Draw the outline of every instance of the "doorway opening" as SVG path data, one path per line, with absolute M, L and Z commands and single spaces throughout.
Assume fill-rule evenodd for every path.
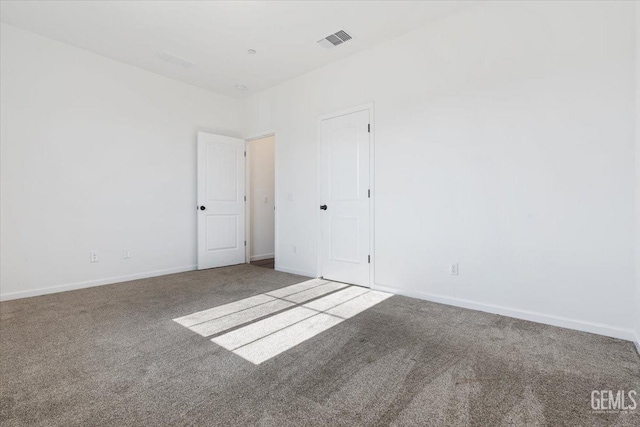
M 275 135 L 270 135 L 247 141 L 247 210 L 249 235 L 247 241 L 247 258 L 252 265 L 275 269 L 275 237 L 276 233 L 275 220 Z

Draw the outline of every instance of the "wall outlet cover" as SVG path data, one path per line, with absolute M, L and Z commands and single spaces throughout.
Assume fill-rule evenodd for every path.
M 449 267 L 449 271 L 450 275 L 455 275 L 455 276 L 459 275 L 458 263 L 451 263 Z

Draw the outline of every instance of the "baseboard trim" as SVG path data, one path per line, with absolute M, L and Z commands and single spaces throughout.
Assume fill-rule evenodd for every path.
M 275 257 L 274 253 L 269 253 L 271 254 L 266 254 L 250 256 L 250 261 L 257 261 L 274 258 Z
M 313 273 L 307 272 L 290 268 L 281 266 L 277 264 L 275 266 L 275 270 L 287 273 L 294 274 L 307 277 L 313 278 L 318 277 Z
M 133 274 L 121 276 L 74 283 L 25 291 L 13 292 L 4 294 L 0 293 L 0 301 L 5 301 L 17 299 L 37 296 L 55 293 L 86 288 L 123 282 L 166 275 L 196 270 L 197 265 L 180 267 Z
M 637 352 L 640 357 L 640 336 L 637 334 L 635 334 L 635 340 L 633 341 Z
M 491 313 L 524 320 L 570 329 L 602 335 L 634 342 L 638 346 L 636 337 L 633 331 L 602 324 L 580 321 L 551 315 L 547 315 L 534 312 L 520 310 L 494 305 L 474 302 L 467 300 L 430 294 L 417 291 L 409 291 L 376 284 L 371 288 L 373 289 L 448 305 Z

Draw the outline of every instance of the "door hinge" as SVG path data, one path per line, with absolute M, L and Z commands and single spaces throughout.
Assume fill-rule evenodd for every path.
M 370 255 L 368 255 L 368 263 L 370 263 Z
M 368 124 L 368 131 L 370 134 L 370 124 Z
M 370 189 L 368 189 L 368 198 L 370 198 Z
M 247 153 L 245 150 L 244 152 L 244 157 L 248 156 L 247 155 Z
M 247 243 L 245 239 L 244 244 L 245 248 L 246 247 Z
M 246 199 L 246 194 L 244 197 L 244 201 L 246 202 L 247 198 Z

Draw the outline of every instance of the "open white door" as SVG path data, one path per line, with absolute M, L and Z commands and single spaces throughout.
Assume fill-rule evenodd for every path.
M 321 274 L 324 278 L 341 282 L 369 287 L 370 224 L 370 159 L 369 109 L 322 120 L 320 124 L 321 164 L 321 241 L 320 262 Z
M 198 243 L 198 269 L 203 269 L 245 263 L 245 173 L 244 140 L 201 132 L 197 133 L 197 199 L 198 219 L 197 223 Z

